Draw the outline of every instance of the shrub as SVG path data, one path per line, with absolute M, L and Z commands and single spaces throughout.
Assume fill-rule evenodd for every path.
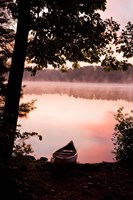
M 113 152 L 115 155 L 115 159 L 118 161 L 130 162 L 130 164 L 133 160 L 133 110 L 129 111 L 132 113 L 125 113 L 124 115 L 123 111 L 124 107 L 122 107 L 117 110 L 117 114 L 115 116 L 116 121 L 117 119 L 117 124 L 115 126 L 112 140 L 115 147 Z

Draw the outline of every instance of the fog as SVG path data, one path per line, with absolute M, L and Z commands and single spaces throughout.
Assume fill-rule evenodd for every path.
M 98 99 L 115 100 L 120 99 L 133 102 L 133 84 L 123 84 L 99 83 L 83 83 L 63 82 L 40 82 L 38 81 L 34 82 L 26 81 L 22 84 L 25 85 L 24 89 L 24 93 L 27 94 L 36 94 L 40 95 L 45 94 L 61 94 L 59 95 L 67 94 L 68 96 L 72 96 L 76 98 L 93 99 Z

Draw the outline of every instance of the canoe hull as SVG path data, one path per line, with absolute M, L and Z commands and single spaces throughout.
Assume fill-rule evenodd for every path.
M 73 164 L 77 162 L 77 154 L 71 158 L 65 159 L 61 158 L 61 159 L 58 157 L 52 157 L 51 162 L 55 164 L 59 164 L 64 165 L 69 164 Z
M 69 164 L 73 164 L 77 162 L 77 157 L 78 157 L 76 148 L 75 147 L 73 141 L 70 141 L 67 145 L 53 153 L 53 155 L 51 161 L 52 163 L 56 164 L 65 165 Z

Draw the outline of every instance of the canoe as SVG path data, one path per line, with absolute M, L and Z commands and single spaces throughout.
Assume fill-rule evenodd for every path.
M 77 151 L 74 145 L 73 141 L 70 141 L 68 144 L 54 152 L 52 156 L 51 162 L 57 164 L 65 164 L 63 165 L 69 164 L 73 164 L 77 162 Z

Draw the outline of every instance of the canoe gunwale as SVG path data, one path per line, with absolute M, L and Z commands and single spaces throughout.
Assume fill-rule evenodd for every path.
M 61 157 L 57 155 L 53 155 L 53 159 L 54 158 L 57 159 L 55 158 L 62 160 L 69 160 L 77 156 L 77 153 L 73 154 L 75 155 L 65 157 Z

